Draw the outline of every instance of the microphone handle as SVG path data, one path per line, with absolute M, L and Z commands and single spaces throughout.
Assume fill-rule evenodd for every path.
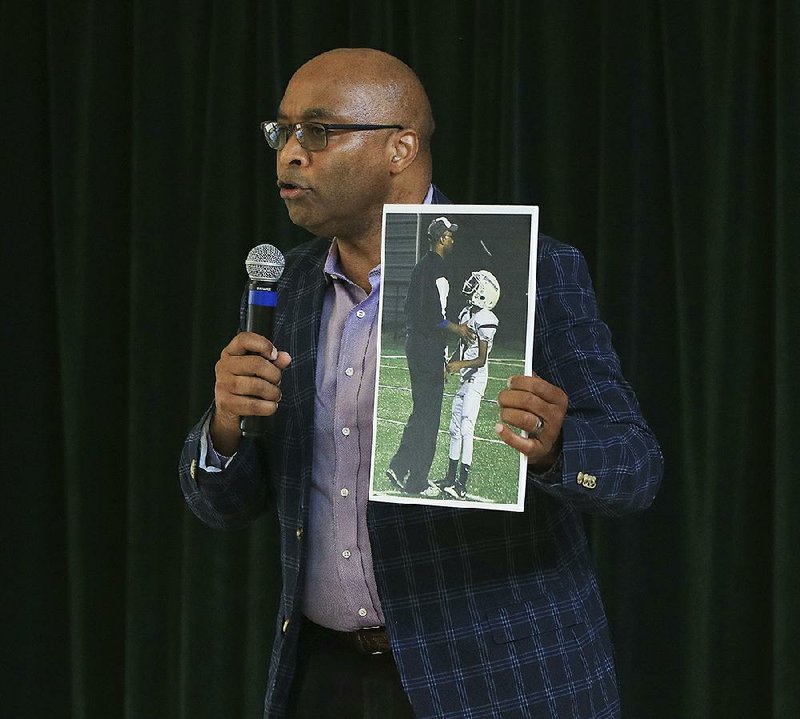
M 248 309 L 246 327 L 247 331 L 259 334 L 272 341 L 274 310 L 277 303 L 277 293 L 274 288 L 276 281 L 251 280 L 249 284 L 248 301 Z M 263 435 L 266 431 L 270 417 L 260 416 L 249 416 L 241 418 L 240 427 L 243 437 L 255 437 Z

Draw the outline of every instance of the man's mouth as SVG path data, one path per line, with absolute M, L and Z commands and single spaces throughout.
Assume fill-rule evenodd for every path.
M 285 200 L 290 200 L 297 199 L 309 191 L 310 189 L 291 182 L 280 180 L 277 183 L 280 190 L 280 197 Z

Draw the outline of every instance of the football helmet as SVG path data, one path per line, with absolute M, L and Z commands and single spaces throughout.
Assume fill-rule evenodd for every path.
M 470 277 L 465 280 L 462 289 L 463 294 L 467 296 L 471 304 L 480 308 L 489 310 L 493 309 L 499 299 L 500 293 L 500 289 L 499 284 L 495 276 L 490 272 L 486 270 L 478 270 L 471 273 Z

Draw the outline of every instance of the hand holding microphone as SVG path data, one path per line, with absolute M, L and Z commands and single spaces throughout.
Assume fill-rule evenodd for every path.
M 246 266 L 250 279 L 246 331 L 239 334 L 224 348 L 215 368 L 215 411 L 211 426 L 212 441 L 217 452 L 229 456 L 237 450 L 241 436 L 255 436 L 264 432 L 267 417 L 275 413 L 281 394 L 279 385 L 282 371 L 289 365 L 291 358 L 286 352 L 279 352 L 271 343 L 274 309 L 277 302 L 276 285 L 282 274 L 285 262 L 281 253 L 273 246 L 264 244 L 253 248 L 248 255 Z

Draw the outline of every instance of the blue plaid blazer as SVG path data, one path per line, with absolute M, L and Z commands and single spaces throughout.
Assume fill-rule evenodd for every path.
M 645 509 L 652 502 L 663 474 L 660 447 L 642 417 L 634 393 L 623 377 L 608 329 L 598 317 L 592 285 L 584 259 L 577 250 L 540 235 L 538 249 L 534 368 L 539 375 L 567 391 L 570 406 L 563 426 L 563 454 L 553 477 L 530 477 L 524 513 L 369 503 L 368 522 L 376 579 L 395 661 L 417 717 L 597 719 L 620 716 L 612 647 L 582 521 L 582 512 L 614 516 Z M 200 433 L 208 412 L 189 433 L 180 461 L 181 485 L 189 507 L 208 526 L 223 528 L 240 527 L 271 507 L 278 509 L 283 585 L 265 701 L 265 717 L 284 717 L 294 666 L 301 613 L 308 497 L 312 460 L 316 349 L 326 279 L 322 271 L 330 241 L 319 238 L 290 251 L 280 283 L 274 342 L 294 358 L 282 378 L 283 398 L 268 436 L 262 440 L 243 440 L 238 453 L 224 473 L 205 473 L 197 467 Z

